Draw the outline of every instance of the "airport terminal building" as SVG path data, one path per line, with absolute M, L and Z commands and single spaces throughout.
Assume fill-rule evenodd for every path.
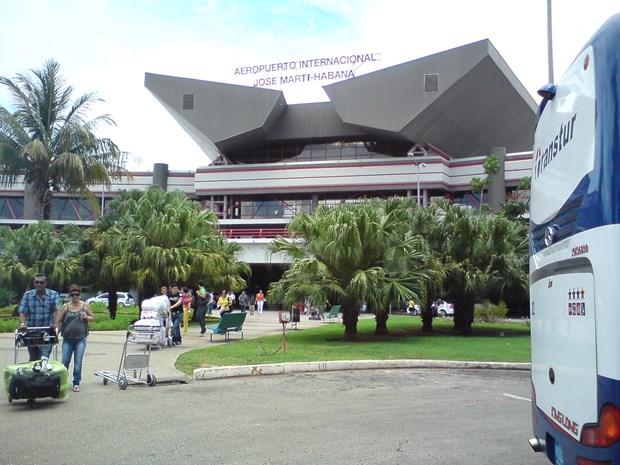
M 516 187 L 520 179 L 530 175 L 535 118 L 537 104 L 488 39 L 474 43 L 324 86 L 329 102 L 288 105 L 282 91 L 146 73 L 145 86 L 205 152 L 205 164 L 192 172 L 170 172 L 165 159 L 150 171 L 133 173 L 133 182 L 115 182 L 111 191 L 93 185 L 92 191 L 100 196 L 102 205 L 120 189 L 143 188 L 155 183 L 169 190 L 180 190 L 217 214 L 228 237 L 248 244 L 246 260 L 259 267 L 274 260 L 265 254 L 263 241 L 270 241 L 298 211 L 309 211 L 321 204 L 335 204 L 365 197 L 414 196 L 424 205 L 439 197 L 474 206 L 479 200 L 470 192 L 471 177 L 484 177 L 482 163 L 490 153 L 499 157 L 501 170 L 483 197 L 496 209 Z M 32 207 L 19 184 L 0 193 L 0 224 L 19 225 L 32 221 Z M 62 193 L 55 195 L 51 220 L 89 225 L 97 214 L 87 202 Z

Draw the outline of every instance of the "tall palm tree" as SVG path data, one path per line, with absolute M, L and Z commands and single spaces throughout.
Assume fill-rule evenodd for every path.
M 291 268 L 284 273 L 282 280 L 269 287 L 272 298 L 282 301 L 288 306 L 308 298 L 315 302 L 322 302 L 326 299 L 340 304 L 343 312 L 344 340 L 355 340 L 357 336 L 357 323 L 360 306 L 365 300 L 376 315 L 377 334 L 387 333 L 387 307 L 390 300 L 400 301 L 423 292 L 424 282 L 429 276 L 425 264 L 426 257 L 419 237 L 403 233 L 404 210 L 391 207 L 383 201 L 374 200 L 353 204 L 344 204 L 334 207 L 321 206 L 312 213 L 300 213 L 290 222 L 287 229 L 291 237 L 275 238 L 270 251 L 285 254 L 291 261 Z
M 31 74 L 19 74 L 13 79 L 0 76 L 0 84 L 8 89 L 14 100 L 15 111 L 11 113 L 7 108 L 0 106 L 0 184 L 12 185 L 22 179 L 35 195 L 39 219 L 49 219 L 50 209 L 53 193 L 61 190 L 73 193 L 80 193 L 88 198 L 95 199 L 88 186 L 95 184 L 104 184 L 109 187 L 111 179 L 129 175 L 125 168 L 126 156 L 111 139 L 96 137 L 95 132 L 100 125 L 114 125 L 113 119 L 107 114 L 87 120 L 87 115 L 94 104 L 102 100 L 93 93 L 87 93 L 72 101 L 73 88 L 66 83 L 60 74 L 60 66 L 55 60 L 47 60 L 40 70 L 31 70 Z

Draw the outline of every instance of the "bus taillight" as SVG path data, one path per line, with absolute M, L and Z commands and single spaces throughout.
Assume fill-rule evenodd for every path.
M 591 426 L 584 426 L 582 433 L 582 443 L 587 446 L 596 447 L 607 447 L 612 445 L 620 440 L 620 409 L 614 405 L 610 404 L 605 404 L 601 410 L 599 418 L 599 423 Z

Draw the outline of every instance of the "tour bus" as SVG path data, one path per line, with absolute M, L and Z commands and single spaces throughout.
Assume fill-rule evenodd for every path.
M 608 20 L 593 36 L 557 84 L 544 86 L 539 92 L 543 98 L 538 112 L 535 135 L 531 193 L 530 262 L 532 358 L 532 417 L 534 436 L 529 442 L 535 451 L 544 452 L 551 463 L 559 465 L 570 464 L 587 465 L 620 464 L 620 13 Z

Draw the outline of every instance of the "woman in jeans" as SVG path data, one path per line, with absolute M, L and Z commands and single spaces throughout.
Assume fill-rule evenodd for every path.
M 94 320 L 94 316 L 88 304 L 80 299 L 81 289 L 78 285 L 73 284 L 69 287 L 70 301 L 64 304 L 58 317 L 57 325 L 60 329 L 63 338 L 62 351 L 62 362 L 68 371 L 72 356 L 74 365 L 73 372 L 73 391 L 78 393 L 81 380 L 82 362 L 86 346 L 86 342 L 89 330 L 88 323 Z

